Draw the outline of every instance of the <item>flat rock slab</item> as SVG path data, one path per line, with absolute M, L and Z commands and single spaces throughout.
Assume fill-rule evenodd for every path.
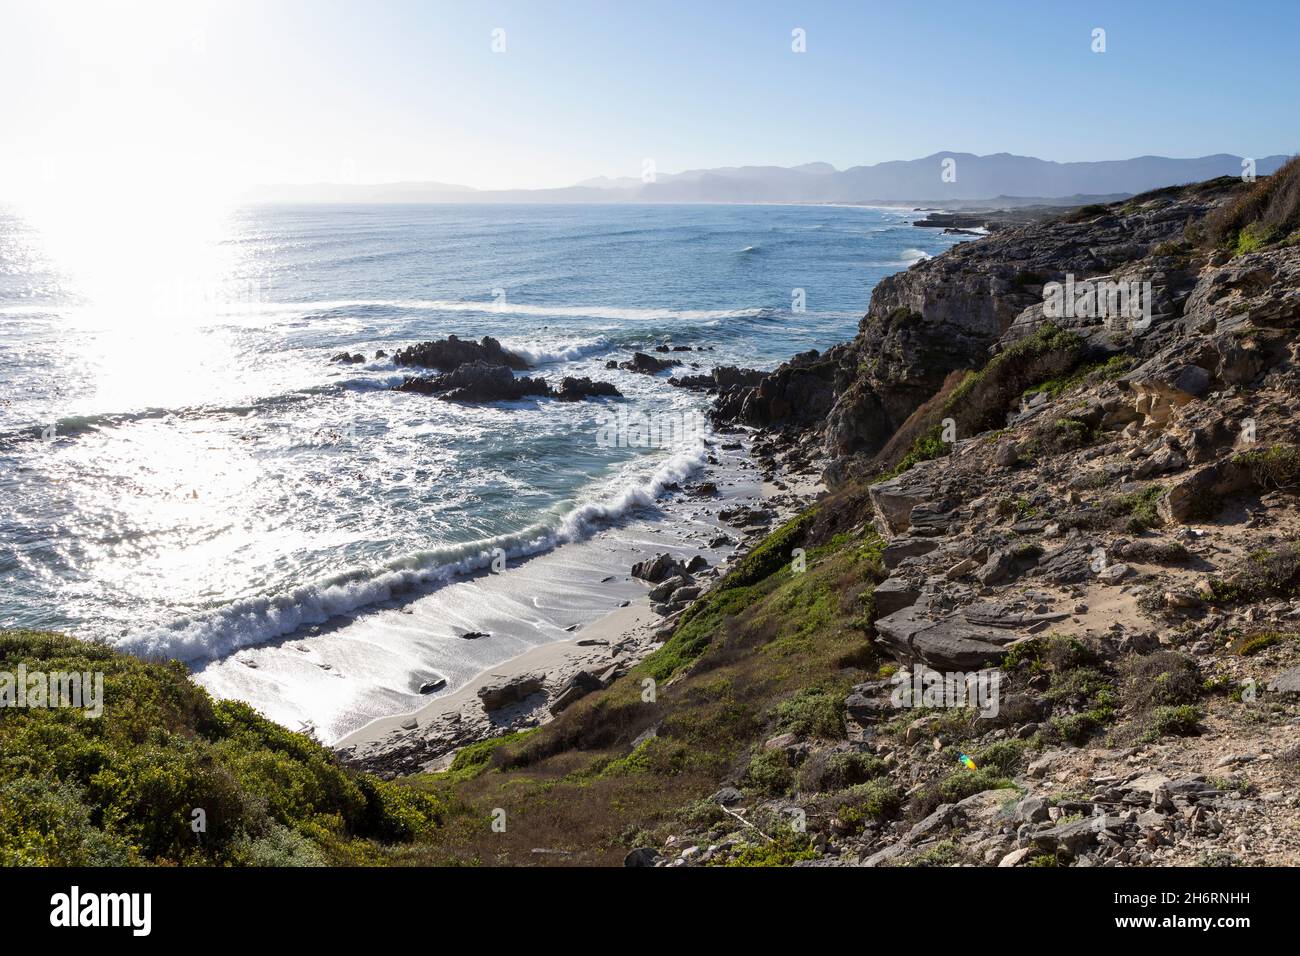
M 914 473 L 915 469 L 895 478 L 869 486 L 869 496 L 878 521 L 884 531 L 891 537 L 901 535 L 908 529 L 913 508 L 932 499 L 936 493 L 934 486 Z
M 873 594 L 877 615 L 886 616 L 915 604 L 921 595 L 920 587 L 902 576 L 894 576 L 887 579 L 875 588 Z
M 1300 695 L 1300 667 L 1292 667 L 1278 674 L 1268 685 L 1268 691 L 1289 695 Z
M 1052 623 L 1067 619 L 1071 616 L 1065 612 L 1047 612 L 1039 613 L 1018 611 L 1006 605 L 996 604 L 972 604 L 962 609 L 961 614 L 969 623 L 1002 628 L 1019 628 L 1028 629 L 1044 623 Z
M 920 557 L 934 551 L 938 546 L 938 542 L 931 538 L 923 538 L 905 537 L 893 540 L 885 548 L 882 553 L 882 562 L 887 570 L 892 570 L 908 557 Z
M 1000 662 L 1006 651 L 1005 646 L 1018 637 L 1012 629 L 970 623 L 959 611 L 938 620 L 930 619 L 915 607 L 909 607 L 880 619 L 875 623 L 879 639 L 898 660 L 909 663 L 918 661 L 935 670 L 974 670 Z

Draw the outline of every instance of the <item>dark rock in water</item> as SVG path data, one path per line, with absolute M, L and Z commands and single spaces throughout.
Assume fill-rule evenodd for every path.
M 375 359 L 378 360 L 385 358 L 389 354 L 384 350 L 378 350 L 375 355 Z
M 668 384 L 696 391 L 710 391 L 725 392 L 734 388 L 752 386 L 756 386 L 765 378 L 766 373 L 751 369 L 744 369 L 733 366 L 720 366 L 707 375 L 688 375 L 670 378 Z
M 618 361 L 611 359 L 606 362 L 605 367 L 608 370 L 614 370 L 618 368 Z
M 481 632 L 473 631 L 464 633 L 460 636 L 464 639 L 476 639 L 491 636 L 486 632 Z
M 397 351 L 394 356 L 394 362 L 402 367 L 407 365 L 438 369 L 444 372 L 450 372 L 465 364 L 479 362 L 492 366 L 504 366 L 517 371 L 529 369 L 529 365 L 522 357 L 502 347 L 499 341 L 487 335 L 478 342 L 460 340 L 456 335 L 449 335 L 447 339 L 420 343 Z
M 695 555 L 686 566 L 686 570 L 690 573 L 693 574 L 706 569 L 710 567 L 709 561 L 701 555 Z
M 435 679 L 422 683 L 419 689 L 419 694 L 428 694 L 442 689 L 447 685 L 447 681 L 445 677 L 437 677 Z
M 560 389 L 554 392 L 554 397 L 562 401 L 576 401 L 590 397 L 622 397 L 620 392 L 612 383 L 595 381 L 587 377 L 576 378 L 567 376 L 562 379 Z
M 653 375 L 682 364 L 679 360 L 671 359 L 658 359 L 643 352 L 636 352 L 631 360 L 617 364 L 618 368 L 640 373 Z
M 665 553 L 632 565 L 632 576 L 653 583 L 658 583 L 677 575 L 685 576 L 685 569 L 677 559 Z
M 435 395 L 446 401 L 488 402 L 521 399 L 528 396 L 551 396 L 550 386 L 541 378 L 515 377 L 509 367 L 476 361 L 460 366 L 453 371 L 434 377 L 408 378 L 394 390 Z
M 485 402 L 518 400 L 528 397 L 553 397 L 563 401 L 578 401 L 588 397 L 622 397 L 611 383 L 593 381 L 588 378 L 565 377 L 559 391 L 553 391 L 544 378 L 515 377 L 510 368 L 503 365 L 492 365 L 482 362 L 471 362 L 442 375 L 428 377 L 408 378 L 394 390 L 437 396 L 446 401 Z
M 712 412 L 714 420 L 721 423 L 733 422 L 764 427 L 790 425 L 804 427 L 821 423 L 835 403 L 837 387 L 847 380 L 854 370 L 848 365 L 849 346 L 836 346 L 824 354 L 814 350 L 799 354 L 770 374 L 756 373 L 752 370 L 732 369 L 715 369 L 719 393 Z
M 365 363 L 365 358 L 361 353 L 351 354 L 344 352 L 336 355 L 331 359 L 331 362 L 350 364 Z
M 697 497 L 710 497 L 715 496 L 718 492 L 718 488 L 715 482 L 702 482 L 691 489 L 691 494 Z
M 678 377 L 672 377 L 667 381 L 671 386 L 684 388 L 697 391 L 705 391 L 714 389 L 714 382 L 712 376 L 706 375 L 687 375 Z
M 490 712 L 524 700 L 543 689 L 543 680 L 541 676 L 532 674 L 518 676 L 480 688 L 477 693 L 486 711 Z

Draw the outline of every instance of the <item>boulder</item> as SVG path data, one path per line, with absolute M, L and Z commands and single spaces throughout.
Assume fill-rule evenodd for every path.
M 660 359 L 643 352 L 635 352 L 632 359 L 618 364 L 618 368 L 643 374 L 653 375 L 682 364 L 680 360 L 672 359 Z
M 553 715 L 560 713 L 574 702 L 587 694 L 604 686 L 600 678 L 586 670 L 580 671 L 566 682 L 549 705 L 549 709 Z
M 663 859 L 659 851 L 651 847 L 640 847 L 632 850 L 625 856 L 624 867 L 653 867 Z
M 1032 847 L 1042 852 L 1051 853 L 1062 850 L 1071 855 L 1076 855 L 1094 843 L 1098 832 L 1096 821 L 1086 818 L 1031 834 L 1029 839 Z
M 999 663 L 1006 652 L 1006 646 L 1018 638 L 1012 629 L 970 623 L 959 611 L 937 620 L 931 619 L 915 605 L 893 613 L 876 621 L 878 639 L 895 659 L 908 664 L 921 663 L 932 669 L 942 671 L 970 671 Z
M 877 525 L 881 531 L 891 537 L 902 535 L 910 528 L 913 508 L 929 501 L 936 495 L 934 484 L 925 476 L 925 469 L 914 468 L 894 478 L 871 485 L 868 490 Z
M 1292 667 L 1280 673 L 1272 679 L 1268 685 L 1268 691 L 1289 696 L 1300 696 L 1300 667 Z
M 873 598 L 877 616 L 886 616 L 904 608 L 914 605 L 920 597 L 921 591 L 919 586 L 905 577 L 896 575 L 887 579 L 874 589 Z
M 1223 497 L 1249 487 L 1253 480 L 1248 469 L 1235 463 L 1230 458 L 1201 466 L 1181 476 L 1166 488 L 1166 492 L 1157 503 L 1158 514 L 1167 524 L 1182 523 L 1198 518 L 1212 517 L 1220 509 Z
M 623 396 L 611 382 L 594 381 L 588 377 L 575 377 L 567 376 L 562 379 L 560 388 L 554 392 L 554 397 L 561 401 L 578 401 L 586 398 L 599 397 L 610 397 L 617 398 Z
M 904 537 L 891 540 L 882 553 L 882 563 L 886 569 L 893 570 L 906 558 L 923 556 L 935 550 L 940 545 L 932 538 L 923 538 Z
M 522 701 L 542 691 L 544 684 L 542 676 L 532 674 L 524 674 L 484 686 L 478 690 L 477 695 L 488 713 Z
M 502 365 L 516 371 L 527 370 L 530 366 L 522 357 L 502 347 L 498 340 L 486 336 L 478 342 L 460 340 L 456 335 L 450 335 L 444 340 L 429 341 L 398 350 L 392 359 L 398 366 L 417 366 L 449 372 L 465 364 L 478 362 L 493 366 Z
M 676 574 L 666 579 L 650 590 L 649 595 L 650 600 L 654 602 L 664 602 L 669 600 L 675 592 L 691 583 L 691 579 L 686 574 Z
M 662 553 L 653 558 L 638 562 L 633 565 L 631 571 L 633 577 L 654 583 L 661 582 L 672 576 L 687 577 L 686 571 L 679 561 L 670 554 Z

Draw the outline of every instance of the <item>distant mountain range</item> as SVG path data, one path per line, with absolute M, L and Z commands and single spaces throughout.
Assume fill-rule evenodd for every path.
M 1077 197 L 1130 195 L 1150 189 L 1243 173 L 1243 158 L 1228 153 L 1185 159 L 1150 156 L 1111 161 L 1062 163 L 1003 153 L 981 156 L 968 153 L 941 152 L 919 159 L 888 162 L 839 170 L 824 162 L 790 167 L 766 166 L 724 167 L 655 175 L 653 183 L 630 177 L 599 177 L 561 188 L 525 190 L 486 190 L 435 182 L 411 182 L 366 185 L 346 184 L 271 185 L 252 188 L 243 198 L 255 202 L 352 202 L 375 203 L 447 202 L 666 202 L 947 203 L 1005 198 L 1053 200 Z M 1271 174 L 1290 157 L 1280 154 L 1255 159 L 1257 175 Z

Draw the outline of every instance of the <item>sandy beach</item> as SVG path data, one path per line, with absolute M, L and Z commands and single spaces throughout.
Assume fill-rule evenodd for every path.
M 717 493 L 673 510 L 654 521 L 640 521 L 608 530 L 592 539 L 536 558 L 511 575 L 489 575 L 447 586 L 412 605 L 407 621 L 432 621 L 431 615 L 468 602 L 480 604 L 478 615 L 460 622 L 486 620 L 482 609 L 491 604 L 491 592 L 506 590 L 518 601 L 521 587 L 534 595 L 551 592 L 557 584 L 567 592 L 581 591 L 573 566 L 585 567 L 587 581 L 594 580 L 597 566 L 608 571 L 593 590 L 607 607 L 555 638 L 558 626 L 545 633 L 522 619 L 509 626 L 497 618 L 490 638 L 454 644 L 497 653 L 499 657 L 416 705 L 378 716 L 341 734 L 331 745 L 345 758 L 380 773 L 443 769 L 464 744 L 547 722 L 553 717 L 548 705 L 569 680 L 581 671 L 611 679 L 657 648 L 671 632 L 672 619 L 653 612 L 647 594 L 653 585 L 630 576 L 632 563 L 665 552 L 684 562 L 699 555 L 711 565 L 696 577 L 705 588 L 720 578 L 764 531 L 741 531 L 717 517 L 730 509 L 761 508 L 771 516 L 762 528 L 773 527 L 821 491 L 820 481 L 808 476 L 763 472 L 750 455 L 749 442 L 729 439 L 714 444 L 729 446 L 706 471 L 694 477 L 685 490 L 706 480 L 717 485 Z M 483 689 L 530 676 L 541 678 L 542 689 L 523 700 L 489 711 L 478 694 Z M 720 547 L 707 546 L 725 533 L 731 543 Z M 535 643 L 519 648 L 523 635 Z M 380 626 L 381 619 L 360 626 Z

